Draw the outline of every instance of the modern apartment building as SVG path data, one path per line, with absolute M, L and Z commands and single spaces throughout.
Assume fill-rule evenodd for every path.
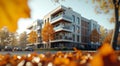
M 58 7 L 50 12 L 46 15 L 44 16 L 42 21 L 38 20 L 37 20 L 34 22 L 33 23 L 29 28 L 31 30 L 36 30 L 36 32 L 40 35 L 41 35 L 41 31 L 42 25 L 43 27 L 46 22 L 50 22 L 54 28 L 55 32 L 55 38 L 52 42 L 51 40 L 51 46 L 52 48 L 57 47 L 68 47 L 68 48 L 72 47 L 70 48 L 75 47 L 80 47 L 82 44 L 83 46 L 86 45 L 91 44 L 90 37 L 89 39 L 90 34 L 93 29 L 97 29 L 97 30 L 100 34 L 100 26 L 96 21 L 92 20 L 90 20 L 81 16 L 80 14 L 72 10 L 72 8 L 68 7 L 68 8 L 61 5 L 61 6 Z M 40 42 L 42 38 L 40 37 L 37 38 L 41 38 L 37 41 L 39 42 L 40 39 Z
M 97 29 L 98 32 L 100 32 L 100 28 L 99 23 L 98 25 L 96 21 L 87 19 L 83 17 L 78 13 L 72 10 L 73 9 L 69 7 L 69 8 L 62 6 L 60 6 L 55 9 L 51 11 L 51 12 L 44 16 L 43 21 L 44 23 L 48 21 L 52 24 L 55 30 L 55 40 L 51 41 L 52 45 L 50 46 L 55 47 L 78 47 L 78 46 L 86 44 L 91 43 L 89 37 L 90 33 L 93 29 Z

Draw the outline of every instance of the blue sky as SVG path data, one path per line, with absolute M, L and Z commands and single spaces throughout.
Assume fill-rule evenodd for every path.
M 84 17 L 88 19 L 93 19 L 99 23 L 97 24 L 99 24 L 103 26 L 108 29 L 112 29 L 114 26 L 114 24 L 112 24 L 109 22 L 110 14 L 96 14 L 94 10 L 95 6 L 96 5 L 92 3 L 92 0 L 66 0 L 62 2 L 58 3 L 54 3 L 53 0 L 29 0 L 28 4 L 31 10 L 31 18 L 25 19 L 20 19 L 18 22 L 18 28 L 17 32 L 19 33 L 23 33 L 21 32 L 26 31 L 26 29 L 31 23 L 37 19 L 42 19 L 43 17 L 44 16 L 51 11 L 57 7 L 61 5 L 63 5 L 67 7 L 71 7 L 72 9 L 78 13 L 79 13 Z

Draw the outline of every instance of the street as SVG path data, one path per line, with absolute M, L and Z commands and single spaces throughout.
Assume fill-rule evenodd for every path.
M 25 55 L 30 54 L 34 52 L 38 53 L 39 54 L 48 52 L 50 52 L 48 51 L 0 51 L 0 54 L 5 54 L 18 55 Z M 51 53 L 55 53 L 57 51 L 50 51 L 51 52 Z
M 30 54 L 34 52 L 38 53 L 39 54 L 49 52 L 49 51 L 1 51 L 0 54 L 6 54 L 19 55 L 25 55 Z M 56 53 L 58 51 L 50 51 L 52 53 Z M 65 52 L 69 52 L 67 51 L 62 51 Z
M 42 50 L 44 51 L 0 51 L 0 54 L 6 54 L 19 55 L 25 55 L 30 54 L 34 52 L 38 53 L 39 54 L 48 52 L 53 53 L 59 52 L 57 51 L 46 51 Z M 84 51 L 82 52 L 84 53 L 88 53 L 88 52 L 92 53 L 93 52 L 93 53 L 97 51 Z M 72 51 L 61 51 L 64 52 L 74 52 Z
M 6 54 L 19 55 L 26 55 L 32 53 L 32 51 L 0 51 L 0 54 Z

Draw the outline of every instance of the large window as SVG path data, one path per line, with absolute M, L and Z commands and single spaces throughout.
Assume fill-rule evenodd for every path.
M 60 24 L 57 24 L 53 27 L 57 27 L 61 25 Z
M 77 17 L 77 24 L 80 24 L 80 19 L 81 18 Z
M 77 33 L 80 33 L 80 28 L 81 27 L 77 26 Z
M 79 35 L 77 35 L 77 42 L 80 42 Z
M 73 41 L 75 41 L 75 34 L 73 34 Z
M 73 22 L 75 22 L 75 17 L 76 16 L 72 15 Z
M 73 30 L 75 33 L 75 25 L 73 25 Z

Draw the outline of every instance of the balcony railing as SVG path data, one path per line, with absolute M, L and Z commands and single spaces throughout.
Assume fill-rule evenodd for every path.
M 71 22 L 72 20 L 73 19 L 68 16 L 63 14 L 62 14 L 60 15 L 59 15 L 55 17 L 54 17 L 51 19 L 52 21 L 53 22 L 58 19 L 61 18 L 65 19 Z
M 66 29 L 70 30 L 70 27 L 66 26 L 59 26 L 54 28 L 55 30 L 59 29 L 63 28 L 61 29 Z
M 72 31 L 73 30 L 69 27 L 71 26 L 59 26 L 54 28 L 55 31 L 62 30 Z
M 55 38 L 55 40 L 67 40 L 72 41 L 72 38 L 70 37 L 63 37 L 61 38 Z

